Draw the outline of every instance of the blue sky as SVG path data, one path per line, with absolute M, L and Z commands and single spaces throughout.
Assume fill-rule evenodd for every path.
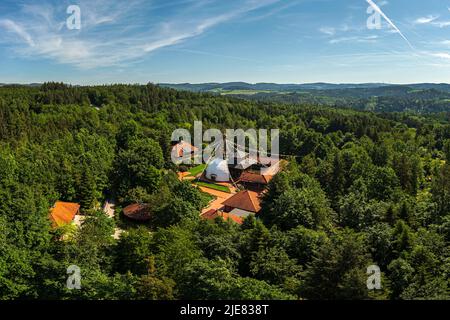
M 380 29 L 367 28 L 367 19 L 376 12 L 366 0 L 130 0 L 126 1 L 84 0 L 59 1 L 55 0 L 28 1 L 20 0 L 0 0 L 0 82 L 24 83 L 50 81 L 61 81 L 77 84 L 171 82 L 221 82 L 234 81 L 292 83 L 321 82 L 347 83 L 376 82 L 405 83 L 430 82 L 450 82 L 450 0 L 371 0 L 383 14 Z M 66 13 L 68 5 L 79 5 L 81 12 L 81 30 L 68 30 L 66 20 L 70 15 Z

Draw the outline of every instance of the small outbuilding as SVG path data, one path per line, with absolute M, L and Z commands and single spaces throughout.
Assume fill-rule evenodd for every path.
M 245 190 L 240 192 L 229 198 L 223 202 L 224 208 L 224 212 L 232 214 L 241 217 L 245 217 L 249 215 L 256 214 L 261 210 L 260 197 L 258 193 L 249 190 Z
M 54 206 L 50 210 L 50 219 L 52 222 L 52 226 L 55 228 L 61 227 L 72 223 L 79 212 L 80 205 L 76 203 L 57 201 Z
M 182 140 L 178 142 L 172 142 L 173 148 L 172 146 L 173 150 L 178 157 L 180 157 L 184 158 L 184 157 L 193 155 L 194 153 L 198 151 L 198 148 L 189 143 L 185 141 Z
M 212 209 L 202 214 L 201 218 L 208 220 L 214 220 L 219 217 L 226 221 L 232 221 L 238 224 L 242 224 L 244 219 L 240 216 L 233 214 L 223 212 L 219 210 Z

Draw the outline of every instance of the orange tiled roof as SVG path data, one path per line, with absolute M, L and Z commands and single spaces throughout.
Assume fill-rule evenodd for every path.
M 243 219 L 240 217 L 236 215 L 222 212 L 217 211 L 219 210 L 212 209 L 208 211 L 201 215 L 202 218 L 209 220 L 213 220 L 218 217 L 222 217 L 225 221 L 230 220 L 236 223 L 241 224 L 243 223 Z
M 78 212 L 79 211 L 80 205 L 76 203 L 57 201 L 51 209 L 50 214 L 50 218 L 53 222 L 53 227 L 59 227 L 71 223 Z
M 243 223 L 243 219 L 240 217 L 236 215 L 227 213 L 222 213 L 221 215 L 222 217 L 225 221 L 230 220 L 234 221 L 236 223 L 241 224 Z
M 187 155 L 188 154 L 192 153 L 198 150 L 198 148 L 194 146 L 189 143 L 184 141 L 180 141 L 180 142 L 176 144 L 173 148 L 175 148 L 177 153 L 179 157 L 183 157 L 186 151 Z
M 239 178 L 239 182 L 255 183 L 264 184 L 268 184 L 273 177 L 272 175 L 263 175 L 256 173 L 246 171 L 248 172 L 243 172 Z
M 210 220 L 211 219 L 215 219 L 213 218 L 217 217 L 217 209 L 211 209 L 201 215 L 202 218 Z
M 246 190 L 238 193 L 224 201 L 222 205 L 229 207 L 236 208 L 247 211 L 257 213 L 261 210 L 259 194 L 250 190 Z

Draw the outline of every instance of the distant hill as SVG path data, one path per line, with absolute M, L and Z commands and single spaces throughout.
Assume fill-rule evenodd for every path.
M 41 83 L 36 83 L 24 84 L 8 83 L 0 83 L 0 87 L 11 86 L 16 86 L 33 87 L 38 87 L 42 85 Z
M 287 84 L 261 83 L 251 84 L 243 82 L 229 82 L 231 83 L 175 84 L 159 84 L 163 87 L 198 92 L 207 92 L 250 100 L 297 104 L 305 103 L 374 111 L 381 112 L 396 112 L 409 111 L 426 113 L 450 111 L 450 84 L 437 84 L 427 83 L 400 85 L 381 83 L 347 84 L 314 83 L 306 84 Z
M 410 84 L 400 85 L 384 83 L 363 83 L 359 84 L 345 83 L 341 84 L 325 83 L 320 82 L 316 83 L 294 84 L 260 83 L 253 84 L 244 82 L 229 82 L 225 83 L 201 83 L 197 84 L 185 83 L 178 84 L 164 83 L 157 84 L 161 87 L 166 87 L 180 90 L 184 90 L 198 92 L 214 92 L 239 90 L 260 91 L 286 92 L 308 91 L 313 90 L 317 91 L 342 90 L 355 89 L 352 93 L 357 93 L 359 89 L 364 89 L 367 95 L 386 95 L 390 90 L 393 95 L 405 89 L 428 90 L 433 89 L 439 91 L 450 92 L 450 84 L 442 83 L 441 84 L 429 83 Z M 42 85 L 41 83 L 18 84 L 14 83 L 0 83 L 0 86 L 27 86 L 36 87 Z
M 198 84 L 184 83 L 178 84 L 162 83 L 158 86 L 184 91 L 208 93 L 255 101 L 295 104 L 310 104 L 379 112 L 399 112 L 408 111 L 424 113 L 450 112 L 450 84 L 443 83 L 439 84 L 429 83 L 409 84 L 403 85 L 383 83 L 367 83 L 357 84 L 345 83 L 341 84 L 323 83 L 289 84 L 265 83 L 227 82 L 229 83 L 202 83 Z M 38 83 L 24 84 L 9 84 L 1 83 L 0 87 L 13 86 L 37 87 L 43 85 Z
M 333 90 L 356 89 L 376 89 L 391 88 L 395 87 L 400 88 L 409 88 L 425 90 L 428 89 L 433 89 L 441 91 L 450 92 L 450 84 L 434 84 L 428 83 L 416 84 L 398 85 L 383 83 L 342 84 L 322 83 L 296 84 L 257 83 L 253 84 L 242 82 L 229 82 L 227 83 L 207 83 L 193 84 L 187 83 L 177 84 L 161 83 L 160 86 L 181 90 L 186 90 L 198 92 L 219 91 L 242 90 L 271 91 L 291 91 L 314 90 Z

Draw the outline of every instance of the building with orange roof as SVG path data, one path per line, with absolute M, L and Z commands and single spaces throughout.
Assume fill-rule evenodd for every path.
M 243 172 L 239 179 L 239 182 L 250 183 L 266 185 L 272 180 L 273 176 L 271 175 L 262 175 L 258 173 L 247 171 L 248 172 Z
M 281 169 L 284 162 L 281 160 L 265 165 L 259 161 L 247 169 L 243 170 L 233 170 L 233 178 L 246 189 L 254 191 L 260 193 L 264 191 L 269 183 L 273 178 Z
M 226 221 L 230 220 L 238 224 L 242 224 L 243 222 L 243 218 L 233 214 L 222 212 L 219 215 Z
M 261 192 L 267 187 L 268 183 L 272 180 L 273 176 L 274 175 L 262 175 L 262 174 L 250 171 L 244 171 L 240 176 L 237 182 L 241 184 L 247 189 L 257 192 Z
M 57 201 L 50 211 L 50 219 L 52 222 L 52 226 L 55 228 L 64 226 L 73 222 L 76 215 L 79 213 L 80 205 L 76 203 Z
M 229 213 L 243 217 L 247 216 L 251 214 L 257 214 L 261 209 L 260 201 L 260 197 L 258 193 L 253 191 L 248 190 L 244 190 L 234 195 L 223 202 L 224 207 L 223 212 Z
M 211 209 L 205 212 L 201 215 L 202 218 L 210 220 L 215 219 L 216 216 L 218 211 L 217 209 Z
M 234 214 L 223 212 L 219 210 L 211 209 L 200 216 L 204 219 L 210 220 L 214 220 L 219 217 L 223 218 L 223 220 L 228 221 L 232 221 L 238 224 L 242 224 L 243 222 L 243 218 Z
M 182 140 L 178 142 L 172 142 L 173 146 L 172 148 L 172 152 L 174 152 L 176 156 L 182 159 L 189 159 L 193 157 L 194 155 L 198 150 L 198 148 L 189 143 L 185 141 Z

